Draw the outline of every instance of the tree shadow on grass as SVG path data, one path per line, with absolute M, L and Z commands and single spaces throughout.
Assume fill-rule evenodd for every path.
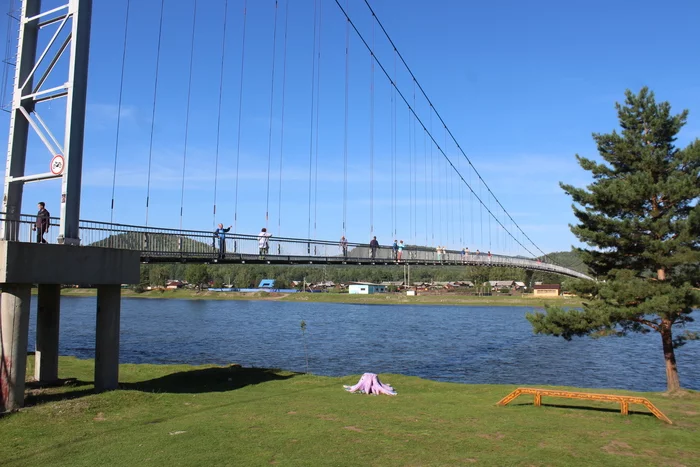
M 25 400 L 24 407 L 30 407 L 47 403 L 74 399 L 86 396 L 95 393 L 92 381 L 84 381 L 73 378 L 67 378 L 48 383 L 44 383 L 33 381 L 29 381 L 25 383 Z M 73 389 L 75 388 L 83 388 L 81 389 Z M 66 390 L 59 389 L 66 388 Z
M 146 392 L 169 393 L 185 393 L 190 394 L 212 392 L 224 392 L 238 389 L 248 386 L 276 380 L 284 380 L 294 377 L 298 373 L 280 374 L 279 370 L 260 368 L 245 368 L 238 365 L 231 365 L 226 367 L 216 367 L 178 372 L 149 380 L 132 383 L 121 383 L 118 388 L 126 390 L 136 390 Z
M 37 390 L 50 388 L 67 387 L 73 388 L 76 387 L 88 386 L 88 385 L 92 386 L 94 384 L 92 382 L 79 380 L 76 378 L 65 378 L 63 379 L 59 379 L 55 381 L 46 382 L 34 381 L 27 381 L 25 384 L 25 388 L 28 390 Z
M 238 365 L 232 365 L 225 367 L 216 367 L 179 372 L 148 380 L 131 383 L 119 383 L 119 390 L 133 390 L 145 392 L 192 394 L 212 392 L 225 392 L 270 381 L 290 379 L 300 373 L 280 374 L 280 370 L 261 368 L 244 368 Z M 35 382 L 26 382 L 25 407 L 29 407 L 54 402 L 71 400 L 94 394 L 96 394 L 92 381 L 84 381 L 71 378 L 47 384 Z
M 542 403 L 541 406 L 544 407 L 549 407 L 567 409 L 604 412 L 620 414 L 620 408 L 595 407 L 591 406 L 558 404 L 552 404 Z M 650 412 L 645 412 L 639 411 L 629 410 L 629 415 L 638 415 L 649 416 L 654 417 L 654 414 Z M 522 402 L 524 403 L 514 403 L 508 404 L 514 406 L 534 406 L 534 403 Z

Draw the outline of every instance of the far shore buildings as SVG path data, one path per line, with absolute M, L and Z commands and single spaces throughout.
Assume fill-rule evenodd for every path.
M 349 294 L 363 294 L 386 293 L 388 288 L 385 285 L 366 282 L 358 282 L 354 283 L 350 283 L 348 287 Z
M 490 280 L 492 281 L 485 282 L 483 286 L 487 286 L 491 287 L 492 291 L 496 291 L 502 289 L 510 289 L 514 291 L 519 290 L 524 290 L 527 288 L 524 282 L 517 281 L 511 280 Z
M 326 291 L 335 287 L 338 286 L 342 289 L 344 288 L 343 284 L 337 284 L 332 281 L 310 282 L 306 282 L 298 280 L 295 280 L 290 282 L 291 287 L 296 288 L 305 286 L 307 291 Z
M 469 281 L 435 281 L 431 283 L 426 283 L 429 289 L 437 290 L 442 289 L 452 290 L 462 288 L 470 288 L 474 287 L 473 282 Z
M 561 285 L 557 284 L 538 284 L 533 287 L 533 296 L 559 296 L 561 289 Z

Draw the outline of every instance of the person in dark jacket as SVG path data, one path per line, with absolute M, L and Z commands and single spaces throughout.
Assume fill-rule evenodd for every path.
M 342 236 L 341 237 L 340 242 L 339 244 L 344 258 L 347 258 L 348 254 L 348 242 L 344 235 Z
M 218 227 L 214 232 L 214 237 L 219 239 L 219 258 L 224 260 L 226 251 L 226 233 L 230 231 L 231 226 L 224 228 L 222 223 L 218 223 Z
M 376 258 L 376 254 L 378 247 L 379 249 L 379 244 L 376 238 L 376 236 L 374 236 L 372 240 L 370 242 L 371 258 L 374 259 Z
M 37 231 L 36 243 L 48 243 L 44 238 L 44 234 L 49 231 L 50 221 L 50 215 L 49 211 L 45 209 L 45 202 L 38 202 L 38 212 L 35 226 L 32 229 Z

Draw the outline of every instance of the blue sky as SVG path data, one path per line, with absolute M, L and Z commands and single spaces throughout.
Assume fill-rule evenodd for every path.
M 505 236 L 462 184 L 398 97 L 394 124 L 391 86 L 378 65 L 374 70 L 374 144 L 370 140 L 371 58 L 356 33 L 350 30 L 347 134 L 345 130 L 346 22 L 334 0 L 321 1 L 320 56 L 312 122 L 312 80 L 315 0 L 290 0 L 287 38 L 286 79 L 283 83 L 286 0 L 279 0 L 273 83 L 274 0 L 248 0 L 242 94 L 240 102 L 243 0 L 228 0 L 221 119 L 218 110 L 225 0 L 198 0 L 192 81 L 189 86 L 189 65 L 194 1 L 166 0 L 155 115 L 152 121 L 154 83 L 160 0 L 131 1 L 121 110 L 119 98 L 126 1 L 94 1 L 81 218 L 133 224 L 145 223 L 149 155 L 152 163 L 148 225 L 210 230 L 215 222 L 234 224 L 239 233 L 255 233 L 266 224 L 274 235 L 336 239 L 345 231 L 350 241 L 367 242 L 372 229 L 382 244 L 398 238 L 408 242 L 521 254 L 525 252 Z M 554 0 L 473 2 L 401 0 L 375 0 L 370 2 L 409 66 L 468 157 L 506 209 L 532 240 L 545 251 L 567 250 L 576 242 L 567 225 L 574 221 L 569 199 L 558 186 L 559 180 L 582 186 L 591 180 L 577 165 L 573 155 L 596 156 L 591 134 L 616 129 L 615 102 L 623 99 L 625 88 L 637 91 L 646 84 L 678 111 L 686 107 L 692 112 L 678 142 L 683 146 L 700 135 L 700 51 L 700 4 L 692 0 L 563 2 Z M 510 230 L 514 230 L 451 141 L 445 142 L 445 133 L 418 90 L 415 111 L 450 159 Z M 394 53 L 362 0 L 341 1 L 385 68 L 394 76 Z M 61 185 L 56 181 L 26 185 L 23 211 L 31 213 L 40 199 L 57 215 Z M 26 173 L 46 172 L 51 155 L 32 136 Z M 63 104 L 58 102 L 42 106 L 42 116 L 62 135 Z M 408 74 L 399 61 L 395 76 L 399 89 L 412 103 L 414 88 Z M 1 114 L 0 123 L 9 128 L 9 113 Z M 7 146 L 7 131 L 1 131 L 0 146 Z M 189 125 L 186 126 L 188 90 L 190 97 Z M 118 151 L 115 147 L 117 122 L 120 126 Z M 212 216 L 216 184 L 217 216 Z M 310 155 L 312 200 L 309 206 Z M 219 119 L 218 168 L 215 172 Z M 114 179 L 115 205 L 110 209 Z M 184 158 L 184 193 L 181 212 Z

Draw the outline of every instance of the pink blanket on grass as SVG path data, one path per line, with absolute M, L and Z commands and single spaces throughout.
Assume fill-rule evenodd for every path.
M 378 394 L 395 395 L 397 394 L 393 387 L 380 381 L 377 374 L 371 373 L 364 373 L 357 384 L 353 386 L 344 385 L 344 389 L 349 392 L 356 392 L 368 394 Z

